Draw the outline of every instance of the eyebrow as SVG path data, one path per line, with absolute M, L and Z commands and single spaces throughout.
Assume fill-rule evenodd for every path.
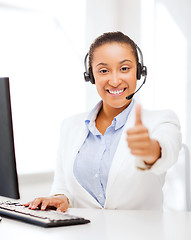
M 120 65 L 121 64 L 127 61 L 129 62 L 133 62 L 132 61 L 128 59 L 123 59 L 125 60 L 120 61 Z M 109 64 L 103 63 L 102 62 L 98 64 L 97 63 L 96 67 L 100 65 L 107 66 Z
M 133 62 L 132 61 L 128 59 L 125 59 L 119 63 L 121 64 L 127 61 L 129 62 Z
M 107 65 L 106 63 L 102 63 L 102 62 L 98 64 L 97 63 L 96 67 L 100 65 L 108 66 Z

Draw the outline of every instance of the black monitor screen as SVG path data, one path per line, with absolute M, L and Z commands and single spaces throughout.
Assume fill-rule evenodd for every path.
M 9 78 L 0 78 L 0 196 L 4 196 L 10 198 L 19 199 L 19 195 L 18 180 L 16 167 L 15 152 L 14 145 L 13 130 L 12 123 L 11 104 L 10 97 Z

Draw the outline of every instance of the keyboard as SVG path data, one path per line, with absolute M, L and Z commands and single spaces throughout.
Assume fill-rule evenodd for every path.
M 65 226 L 81 224 L 89 223 L 91 221 L 90 220 L 83 218 L 71 215 L 66 213 L 58 212 L 54 210 L 48 210 L 44 211 L 38 210 L 32 210 L 27 207 L 23 206 L 22 204 L 18 202 L 8 201 L 0 201 L 0 212 L 1 216 L 4 216 L 29 223 L 37 225 L 44 227 L 50 227 Z

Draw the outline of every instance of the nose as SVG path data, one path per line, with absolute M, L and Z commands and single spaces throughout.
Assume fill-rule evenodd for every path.
M 122 80 L 120 78 L 119 74 L 118 74 L 115 72 L 113 72 L 110 77 L 109 82 L 110 85 L 114 87 L 117 87 L 119 84 L 120 86 L 120 84 Z

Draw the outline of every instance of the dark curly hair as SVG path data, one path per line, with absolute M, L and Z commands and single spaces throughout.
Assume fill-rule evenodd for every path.
M 118 43 L 124 43 L 131 46 L 135 57 L 136 59 L 137 64 L 138 62 L 138 56 L 137 49 L 136 45 L 133 40 L 126 35 L 121 32 L 117 31 L 118 32 L 108 32 L 103 34 L 97 38 L 95 40 L 91 45 L 88 53 L 89 57 L 89 67 L 93 66 L 92 65 L 93 56 L 95 49 L 107 43 L 117 42 Z

